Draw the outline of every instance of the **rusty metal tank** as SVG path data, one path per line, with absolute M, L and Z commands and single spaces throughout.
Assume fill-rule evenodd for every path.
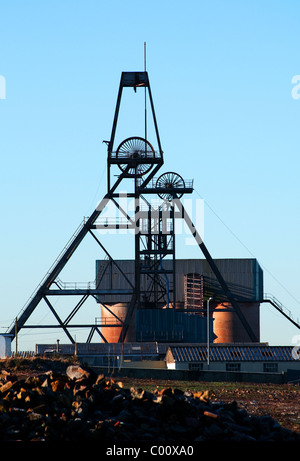
M 113 312 L 120 320 L 124 321 L 129 307 L 129 303 L 117 303 L 115 304 L 107 304 L 108 310 L 102 305 L 100 305 L 101 319 L 101 332 L 105 338 L 109 343 L 118 343 L 121 331 L 121 324 L 119 320 L 110 312 Z M 135 320 L 133 316 L 126 336 L 124 342 L 133 342 L 136 340 L 135 335 Z M 104 341 L 101 337 L 101 342 L 105 342 Z
M 224 302 L 214 306 L 213 315 L 213 328 L 214 332 L 217 337 L 214 341 L 214 343 L 249 343 L 250 339 L 248 334 L 241 322 L 236 312 L 230 303 Z M 246 319 L 259 341 L 260 336 L 259 309 L 259 303 L 239 303 L 239 306 Z

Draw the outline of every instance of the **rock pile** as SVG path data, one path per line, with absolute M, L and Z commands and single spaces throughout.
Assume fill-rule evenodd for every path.
M 283 428 L 269 416 L 251 416 L 234 402 L 227 404 L 220 402 L 210 402 L 208 391 L 194 393 L 168 388 L 153 393 L 137 388 L 124 388 L 121 382 L 116 382 L 102 375 L 96 375 L 89 370 L 77 365 L 71 365 L 66 369 L 66 373 L 59 373 L 51 371 L 39 374 L 23 379 L 18 379 L 11 374 L 3 371 L 0 375 L 0 441 L 91 441 L 123 443 L 133 441 L 164 443 L 181 443 L 219 440 L 240 441 L 300 441 L 300 434 Z

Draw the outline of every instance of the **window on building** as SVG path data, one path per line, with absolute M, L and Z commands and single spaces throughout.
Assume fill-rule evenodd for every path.
M 226 366 L 226 371 L 240 371 L 240 365 L 242 364 L 238 363 L 227 363 Z
M 274 373 L 278 372 L 278 363 L 264 363 L 263 366 L 263 371 L 266 372 L 274 372 Z
M 189 363 L 189 370 L 202 370 L 203 368 L 203 363 Z

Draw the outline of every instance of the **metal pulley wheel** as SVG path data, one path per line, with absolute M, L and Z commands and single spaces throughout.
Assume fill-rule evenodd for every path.
M 179 174 L 172 172 L 168 172 L 163 174 L 157 179 L 156 183 L 156 187 L 159 188 L 170 189 L 170 192 L 166 191 L 167 192 L 159 192 L 158 195 L 161 199 L 171 201 L 173 198 L 174 194 L 173 190 L 177 188 L 184 188 L 185 184 L 183 179 Z M 176 196 L 177 198 L 181 198 L 183 194 L 184 193 L 180 193 L 176 192 Z
M 116 151 L 116 157 L 120 162 L 118 166 L 124 173 L 129 165 L 127 172 L 131 177 L 139 176 L 143 176 L 151 170 L 153 164 L 150 160 L 155 158 L 155 152 L 152 146 L 146 139 L 139 137 L 131 137 L 124 140 L 118 147 Z M 129 161 L 125 164 L 120 161 L 125 159 Z M 147 163 L 147 158 L 149 160 Z

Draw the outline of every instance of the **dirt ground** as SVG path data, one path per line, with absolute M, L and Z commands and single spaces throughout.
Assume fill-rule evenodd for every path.
M 158 389 L 169 387 L 185 390 L 189 390 L 194 393 L 198 391 L 209 390 L 210 394 L 210 400 L 213 402 L 221 401 L 227 403 L 236 401 L 239 407 L 244 409 L 250 414 L 259 416 L 264 415 L 269 415 L 284 427 L 293 431 L 300 432 L 300 385 L 286 384 L 278 385 L 274 384 L 225 382 L 209 382 L 161 380 L 148 380 L 128 378 L 120 378 L 125 388 L 133 386 L 151 391 Z M 68 365 L 75 362 L 69 359 L 61 360 L 36 358 L 34 359 L 12 359 L 0 360 L 0 373 L 5 370 L 14 375 L 19 379 L 46 371 L 51 370 L 64 373 Z
M 284 427 L 300 433 L 300 386 L 284 384 L 283 385 L 255 383 L 232 383 L 224 382 L 220 383 L 202 382 L 173 381 L 141 380 L 135 380 L 127 378 L 122 378 L 123 386 L 131 386 L 131 385 L 152 391 L 159 387 L 170 387 L 195 392 L 206 389 L 210 391 L 210 401 L 215 402 L 220 401 L 228 403 L 236 401 L 239 407 L 245 409 L 249 414 L 258 415 L 269 415 Z

